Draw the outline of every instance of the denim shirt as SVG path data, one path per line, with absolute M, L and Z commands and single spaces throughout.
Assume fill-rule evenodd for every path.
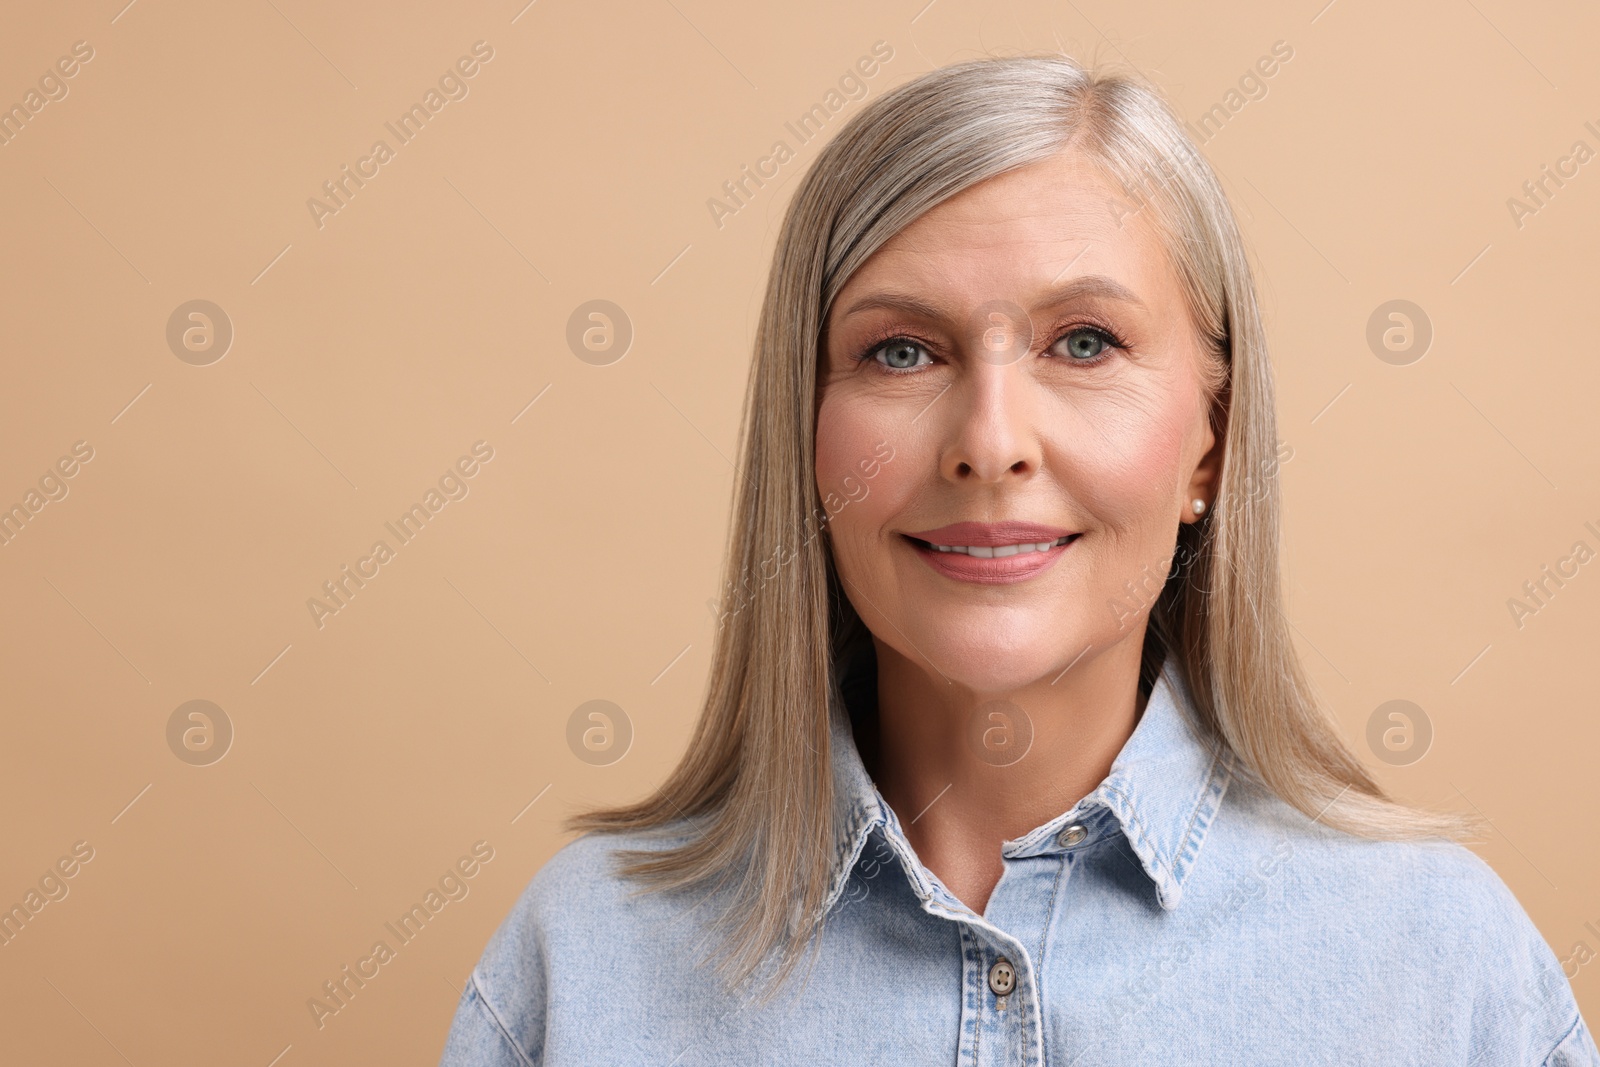
M 535 875 L 488 945 L 464 990 L 440 1063 L 449 1067 L 771 1065 L 1030 1065 L 1114 1067 L 1179 1064 L 1600 1067 L 1600 1058 L 1559 961 L 1501 878 L 1469 848 L 1448 841 L 1382 842 L 1346 835 L 1295 810 L 1241 773 L 1226 749 L 1202 739 L 1181 673 L 1170 656 L 1134 729 L 1100 786 L 1068 810 L 1002 847 L 1003 873 L 980 917 L 964 905 L 922 864 L 865 769 L 852 735 L 851 712 L 836 697 L 830 716 L 839 837 L 827 919 L 811 969 L 768 1003 L 723 988 L 695 963 L 715 942 L 702 897 L 632 891 L 610 866 L 614 847 L 664 848 L 644 835 L 587 834 L 563 846 Z

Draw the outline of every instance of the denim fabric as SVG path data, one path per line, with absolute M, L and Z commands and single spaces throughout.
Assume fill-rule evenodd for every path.
M 835 701 L 831 720 L 839 834 L 830 914 L 809 974 L 765 1006 L 746 994 L 728 994 L 694 962 L 715 945 L 705 897 L 638 894 L 610 868 L 615 847 L 663 848 L 644 836 L 586 835 L 564 846 L 540 869 L 491 940 L 461 999 L 441 1063 L 455 1067 L 769 1065 L 1254 1065 L 1600 1067 L 1600 1057 L 1556 957 L 1502 879 L 1469 849 L 1449 842 L 1381 843 L 1340 833 L 1290 807 L 1240 773 L 1231 756 L 1200 739 L 1181 674 L 1170 657 L 1136 726 L 1101 785 L 1066 812 L 1002 847 L 1004 872 L 981 917 L 966 907 L 921 863 L 864 768 L 850 730 L 854 706 Z M 990 983 L 1002 958 L 1013 977 L 1003 998 Z

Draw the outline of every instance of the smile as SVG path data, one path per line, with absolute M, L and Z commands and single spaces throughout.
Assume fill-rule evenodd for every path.
M 1044 553 L 1055 547 L 1063 546 L 1078 535 L 1067 535 L 1053 541 L 1027 542 L 988 546 L 946 545 L 923 541 L 918 543 L 943 553 L 959 553 L 981 558 L 1000 558 L 1029 553 Z
M 990 585 L 1018 583 L 1037 577 L 1052 568 L 1082 534 L 1072 533 L 1050 540 L 1013 542 L 988 545 L 941 544 L 902 534 L 906 544 L 934 571 L 947 578 L 964 583 Z

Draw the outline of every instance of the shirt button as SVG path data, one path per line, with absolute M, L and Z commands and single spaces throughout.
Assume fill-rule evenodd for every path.
M 1064 830 L 1059 834 L 1057 839 L 1059 844 L 1064 847 L 1074 846 L 1082 842 L 1087 837 L 1087 832 L 1083 825 L 1075 823 Z
M 1005 996 L 1014 989 L 1015 979 L 1015 973 L 1013 967 L 1007 959 L 1001 957 L 992 966 L 989 972 L 988 981 L 991 991 L 998 996 Z

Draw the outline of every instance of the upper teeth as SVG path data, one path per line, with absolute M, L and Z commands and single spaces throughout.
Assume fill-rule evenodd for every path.
M 1070 538 L 1070 534 L 1054 541 L 1048 541 L 1036 543 L 1025 543 L 991 546 L 963 546 L 933 545 L 939 552 L 953 552 L 962 553 L 981 558 L 992 558 L 1005 557 L 1030 552 L 1044 552 L 1055 546 L 1065 544 Z

